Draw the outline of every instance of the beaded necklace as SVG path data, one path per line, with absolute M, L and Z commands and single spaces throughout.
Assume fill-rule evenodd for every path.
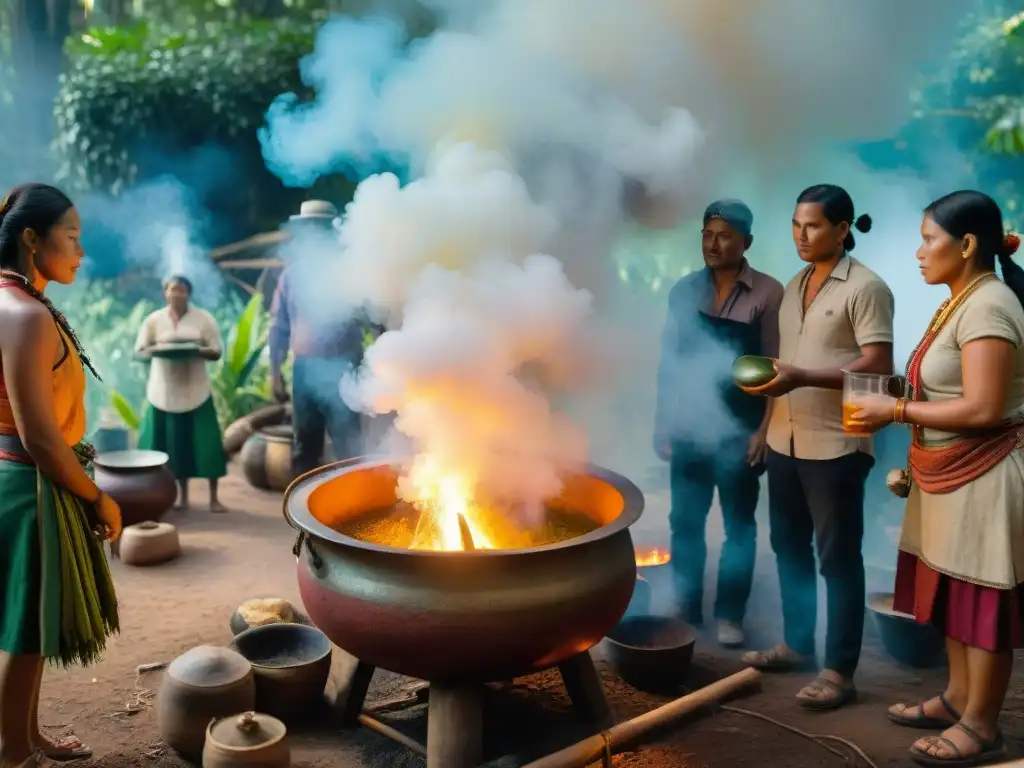
M 932 319 L 925 334 L 914 350 L 908 362 L 906 377 L 907 381 L 910 385 L 909 400 L 919 402 L 921 390 L 921 366 L 923 358 L 939 334 L 954 314 L 977 288 L 985 282 L 996 277 L 995 272 L 985 272 L 974 279 L 956 296 L 946 300 L 941 304 Z M 915 425 L 912 428 L 914 442 L 920 442 L 921 428 Z
M 53 305 L 51 301 L 30 282 L 27 277 L 18 272 L 10 270 L 0 270 L 0 277 L 9 281 L 43 304 L 47 309 L 60 329 L 71 342 L 84 366 L 90 371 L 97 381 L 102 381 L 102 379 L 92 364 L 85 352 L 74 330 L 64 315 Z

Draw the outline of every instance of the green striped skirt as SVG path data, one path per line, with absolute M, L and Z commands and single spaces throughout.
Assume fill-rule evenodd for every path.
M 227 460 L 223 445 L 223 440 L 212 396 L 196 409 L 181 413 L 174 413 L 161 410 L 148 404 L 139 434 L 138 447 L 142 449 L 161 451 L 169 456 L 168 466 L 176 479 L 183 480 L 191 478 L 216 479 L 227 475 Z
M 42 476 L 24 451 L 7 443 L 20 443 L 16 438 L 4 435 L 0 441 L 0 651 L 16 654 L 35 654 L 67 666 L 74 663 L 86 665 L 98 660 L 105 647 L 107 637 L 119 628 L 117 601 L 101 538 L 91 530 L 85 502 Z M 83 464 L 90 471 L 91 447 L 84 444 L 75 447 Z

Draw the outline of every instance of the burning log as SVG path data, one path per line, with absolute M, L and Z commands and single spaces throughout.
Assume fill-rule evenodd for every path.
M 746 669 L 656 709 L 614 726 L 606 731 L 528 764 L 523 768 L 584 768 L 615 753 L 656 729 L 665 727 L 703 708 L 717 703 L 726 698 L 760 685 L 761 673 L 753 669 Z
M 473 537 L 467 520 L 464 515 L 459 514 L 457 518 L 458 520 L 462 544 L 462 549 L 465 551 L 474 551 L 475 547 Z

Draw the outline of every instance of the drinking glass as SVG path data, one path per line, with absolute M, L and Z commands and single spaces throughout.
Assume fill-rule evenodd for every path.
M 853 421 L 852 416 L 860 410 L 860 406 L 855 403 L 858 398 L 871 395 L 892 395 L 894 388 L 898 389 L 901 385 L 900 377 L 870 373 L 864 373 L 844 371 L 843 389 L 842 420 L 844 431 L 849 434 L 861 437 L 869 437 L 871 433 Z

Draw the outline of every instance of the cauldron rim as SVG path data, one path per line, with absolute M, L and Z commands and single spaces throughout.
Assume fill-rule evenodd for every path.
M 512 549 L 484 549 L 468 551 L 409 549 L 378 544 L 347 536 L 318 521 L 309 510 L 308 500 L 313 491 L 333 478 L 351 472 L 398 465 L 396 460 L 367 457 L 355 457 L 323 466 L 298 477 L 285 492 L 282 506 L 285 519 L 294 528 L 316 539 L 345 547 L 389 554 L 401 554 L 414 557 L 441 557 L 486 558 L 517 556 L 565 550 L 609 538 L 627 529 L 637 521 L 644 510 L 645 498 L 641 490 L 625 476 L 594 464 L 585 464 L 585 474 L 593 476 L 613 486 L 623 498 L 623 511 L 611 522 L 583 535 L 546 545 Z

